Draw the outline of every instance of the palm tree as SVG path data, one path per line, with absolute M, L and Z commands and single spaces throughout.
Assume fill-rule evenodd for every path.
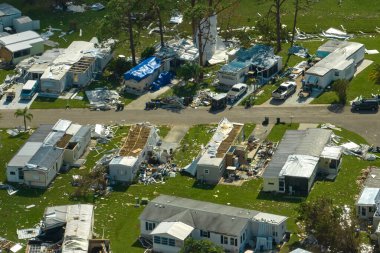
M 376 83 L 380 84 L 380 64 L 376 64 L 373 69 L 369 75 L 370 80 L 374 81 Z
M 24 126 L 26 132 L 27 129 L 26 120 L 27 120 L 31 121 L 33 117 L 33 114 L 29 112 L 27 107 L 23 108 L 25 109 L 18 109 L 14 114 L 14 115 L 16 118 L 20 116 L 23 116 L 24 122 Z

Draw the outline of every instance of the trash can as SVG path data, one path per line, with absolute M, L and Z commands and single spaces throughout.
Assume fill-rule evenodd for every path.
M 281 122 L 280 118 L 278 118 L 280 117 L 276 118 L 276 124 L 280 124 Z

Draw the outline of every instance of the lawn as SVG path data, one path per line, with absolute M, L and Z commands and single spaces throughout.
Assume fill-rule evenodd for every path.
M 158 127 L 159 131 L 159 135 L 161 139 L 164 139 L 167 135 L 171 129 L 171 126 L 167 125 L 162 125 Z
M 267 137 L 267 140 L 274 142 L 279 142 L 282 138 L 286 130 L 296 130 L 299 128 L 299 124 L 297 123 L 287 124 L 289 123 L 281 123 L 279 124 L 275 124 L 270 132 Z
M 46 97 L 37 97 L 33 102 L 30 108 L 33 109 L 60 109 L 65 108 L 68 106 L 71 108 L 84 108 L 88 107 L 88 100 L 86 99 L 83 100 L 69 99 L 50 98 Z
M 174 157 L 174 162 L 179 166 L 185 166 L 189 164 L 195 158 L 196 158 L 201 150 L 201 146 L 205 146 L 211 138 L 213 134 L 213 130 L 217 126 L 211 125 L 198 125 L 191 127 L 181 141 L 180 148 L 176 150 Z
M 297 231 L 295 220 L 297 216 L 297 207 L 305 198 L 291 198 L 278 195 L 264 194 L 260 192 L 262 185 L 262 179 L 257 179 L 244 183 L 241 187 L 221 185 L 213 187 L 197 184 L 193 178 L 177 174 L 176 178 L 171 178 L 163 184 L 142 185 L 138 184 L 127 187 L 116 186 L 109 196 L 98 198 L 89 198 L 80 202 L 92 203 L 96 206 L 95 213 L 95 232 L 111 240 L 113 252 L 118 253 L 128 252 L 139 253 L 144 251 L 139 245 L 137 241 L 139 233 L 139 223 L 138 218 L 144 207 L 134 207 L 135 197 L 147 197 L 151 199 L 160 194 L 166 194 L 223 204 L 230 203 L 235 206 L 283 215 L 290 217 L 288 221 L 288 229 L 293 232 Z M 112 149 L 121 142 L 122 138 L 127 135 L 129 127 L 114 128 L 115 136 L 110 143 L 97 145 L 102 153 L 98 155 L 96 151 L 91 151 L 87 159 L 85 169 L 73 169 L 67 173 L 59 175 L 48 190 L 22 189 L 15 195 L 9 197 L 4 190 L 0 191 L 1 204 L 0 215 L 5 218 L 0 220 L 0 234 L 4 237 L 17 241 L 16 228 L 26 228 L 34 226 L 41 218 L 44 210 L 47 206 L 78 203 L 68 196 L 76 189 L 70 185 L 72 174 L 85 174 L 106 151 Z M 359 187 L 354 183 L 361 170 L 369 165 L 380 166 L 379 161 L 373 162 L 360 161 L 356 158 L 344 156 L 342 167 L 335 182 L 317 182 L 307 200 L 312 200 L 320 196 L 328 195 L 334 199 L 337 204 L 347 204 L 351 207 L 354 203 L 354 198 L 359 192 Z M 198 125 L 191 128 L 180 145 L 189 147 L 190 143 L 198 143 L 190 147 L 199 149 L 198 145 L 207 144 L 212 134 L 209 130 L 215 128 L 215 125 Z M 25 141 L 28 135 L 17 137 L 9 137 L 3 129 L 0 133 L 2 146 L 0 150 L 1 154 L 0 161 L 4 169 L 5 164 Z M 273 141 L 280 140 L 286 128 L 296 129 L 298 124 L 286 125 L 279 124 L 273 128 L 268 138 Z M 336 133 L 346 138 L 360 143 L 364 141 L 361 137 L 348 131 L 344 130 Z M 297 237 L 293 235 L 290 243 L 283 247 L 282 252 L 286 252 L 297 243 Z M 254 128 L 254 124 L 247 124 L 245 130 L 247 134 Z M 6 179 L 3 171 L 0 176 L 0 181 Z M 32 203 L 35 207 L 28 209 L 24 208 Z M 191 159 L 193 153 L 187 153 Z

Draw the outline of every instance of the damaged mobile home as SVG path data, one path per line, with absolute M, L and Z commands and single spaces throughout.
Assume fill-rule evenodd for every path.
M 325 88 L 334 81 L 339 80 L 348 80 L 352 79 L 359 63 L 363 61 L 365 53 L 365 49 L 364 45 L 356 42 L 329 40 L 326 43 L 319 47 L 316 53 L 317 57 L 322 58 L 321 60 L 305 72 L 305 84 L 321 88 Z
M 342 156 L 342 148 L 329 145 L 332 137 L 332 131 L 325 129 L 308 129 L 306 130 L 287 130 L 283 138 L 277 148 L 268 166 L 263 173 L 263 177 L 264 181 L 262 190 L 266 192 L 275 192 L 284 193 L 292 195 L 308 195 L 314 183 L 317 173 L 326 174 L 332 177 L 336 176 L 340 168 Z
M 142 124 L 133 125 L 128 133 L 128 135 L 119 151 L 118 156 L 114 157 L 109 164 L 109 168 L 110 178 L 112 180 L 123 182 L 132 183 L 135 178 L 141 163 L 147 158 L 148 154 L 153 152 L 153 148 L 158 144 L 159 138 L 156 128 L 146 123 Z
M 90 141 L 91 135 L 91 127 L 79 125 L 67 120 L 60 120 L 54 125 L 42 125 L 32 134 L 28 140 L 18 152 L 10 161 L 7 165 L 7 180 L 10 182 L 25 184 L 31 187 L 43 188 L 47 188 L 54 179 L 63 165 L 71 166 L 75 165 L 78 160 L 83 154 Z
M 248 49 L 244 49 L 242 48 L 236 52 L 236 58 L 222 67 L 218 72 L 219 83 L 226 86 L 231 87 L 235 84 L 240 83 L 244 83 L 247 79 L 249 70 L 254 72 L 254 76 L 260 84 L 264 84 L 268 81 L 281 70 L 282 66 L 282 57 L 275 55 L 272 47 L 258 44 Z
M 239 148 L 235 145 L 239 143 L 244 140 L 244 125 L 237 123 L 232 123 L 225 118 L 220 121 L 215 133 L 203 152 L 197 163 L 196 168 L 196 175 L 197 179 L 203 182 L 211 184 L 217 184 L 225 172 L 226 167 L 235 165 L 233 159 L 234 153 L 239 153 Z M 240 153 L 244 153 L 243 149 Z
M 41 253 L 45 252 L 78 253 L 96 252 L 107 253 L 111 252 L 109 240 L 103 239 L 93 239 L 94 219 L 94 206 L 87 204 L 78 204 L 76 205 L 71 205 L 47 207 L 44 212 L 41 229 L 41 234 L 35 239 L 30 240 L 27 245 L 26 253 Z
M 249 248 L 257 250 L 272 250 L 274 245 L 282 242 L 286 231 L 286 223 L 287 217 L 251 210 L 183 198 L 165 195 L 161 195 L 150 202 L 139 217 L 141 236 L 153 241 L 153 252 L 179 252 L 184 245 L 184 241 L 190 237 L 196 240 L 206 239 L 211 241 L 217 245 L 222 247 L 227 252 L 244 252 L 245 249 Z
M 53 94 L 58 95 L 63 91 L 71 87 L 83 87 L 89 84 L 105 67 L 112 57 L 111 46 L 107 44 L 99 45 L 91 42 L 81 41 L 73 41 L 68 48 L 64 49 L 59 48 L 48 50 L 39 56 L 35 56 L 25 59 L 18 64 L 17 67 L 21 73 L 21 79 L 25 82 L 28 80 L 39 80 L 40 92 L 47 94 Z

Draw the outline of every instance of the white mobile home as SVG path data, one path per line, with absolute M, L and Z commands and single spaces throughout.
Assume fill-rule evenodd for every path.
M 97 47 L 93 42 L 79 41 L 73 41 L 69 47 L 63 50 L 57 58 L 53 60 L 49 67 L 45 70 L 40 79 L 41 92 L 48 93 L 59 94 L 64 90 L 72 86 L 83 87 L 89 84 L 97 73 L 103 70 L 103 69 L 112 57 L 110 48 L 106 47 Z
M 10 64 L 16 64 L 25 59 L 31 56 L 35 55 L 42 54 L 44 50 L 43 40 L 40 35 L 35 32 L 31 31 L 27 31 L 25 32 L 19 33 L 6 36 L 0 38 L 0 58 L 4 59 L 4 61 Z
M 7 165 L 7 180 L 10 182 L 22 183 L 32 187 L 45 188 L 53 181 L 63 164 L 71 165 L 77 161 L 84 152 L 90 141 L 91 128 L 88 126 L 82 126 L 75 124 L 67 120 L 59 120 L 54 126 L 50 125 L 42 125 L 32 134 L 28 140 L 15 156 L 11 160 Z
M 321 88 L 325 88 L 336 80 L 349 80 L 353 78 L 357 65 L 364 59 L 365 49 L 364 45 L 356 42 L 336 41 L 331 40 L 322 45 L 317 51 L 317 56 L 324 58 L 305 72 L 305 80 L 306 84 Z
M 186 239 L 190 237 L 196 240 L 209 240 L 229 252 L 244 252 L 248 246 L 257 250 L 272 250 L 273 244 L 277 244 L 281 242 L 286 231 L 286 223 L 287 217 L 245 209 L 189 199 L 172 196 L 162 195 L 149 202 L 139 218 L 140 222 L 140 232 L 142 237 L 147 238 L 153 241 L 153 250 L 156 252 L 179 252 Z
M 196 168 L 196 173 L 197 179 L 203 182 L 213 184 L 217 184 L 225 172 L 226 166 L 232 166 L 232 157 L 234 152 L 230 150 L 233 145 L 243 140 L 244 133 L 243 128 L 243 124 L 229 122 L 225 117 L 224 119 L 220 121 L 217 129 L 197 163 Z M 229 161 L 226 161 L 227 153 L 231 153 Z
M 149 152 L 152 152 L 154 148 L 159 140 L 157 129 L 153 126 L 146 124 L 140 124 L 132 126 L 124 143 L 119 152 L 119 156 L 112 159 L 109 165 L 109 169 L 110 177 L 112 180 L 131 183 L 134 179 L 141 163 L 145 160 Z

